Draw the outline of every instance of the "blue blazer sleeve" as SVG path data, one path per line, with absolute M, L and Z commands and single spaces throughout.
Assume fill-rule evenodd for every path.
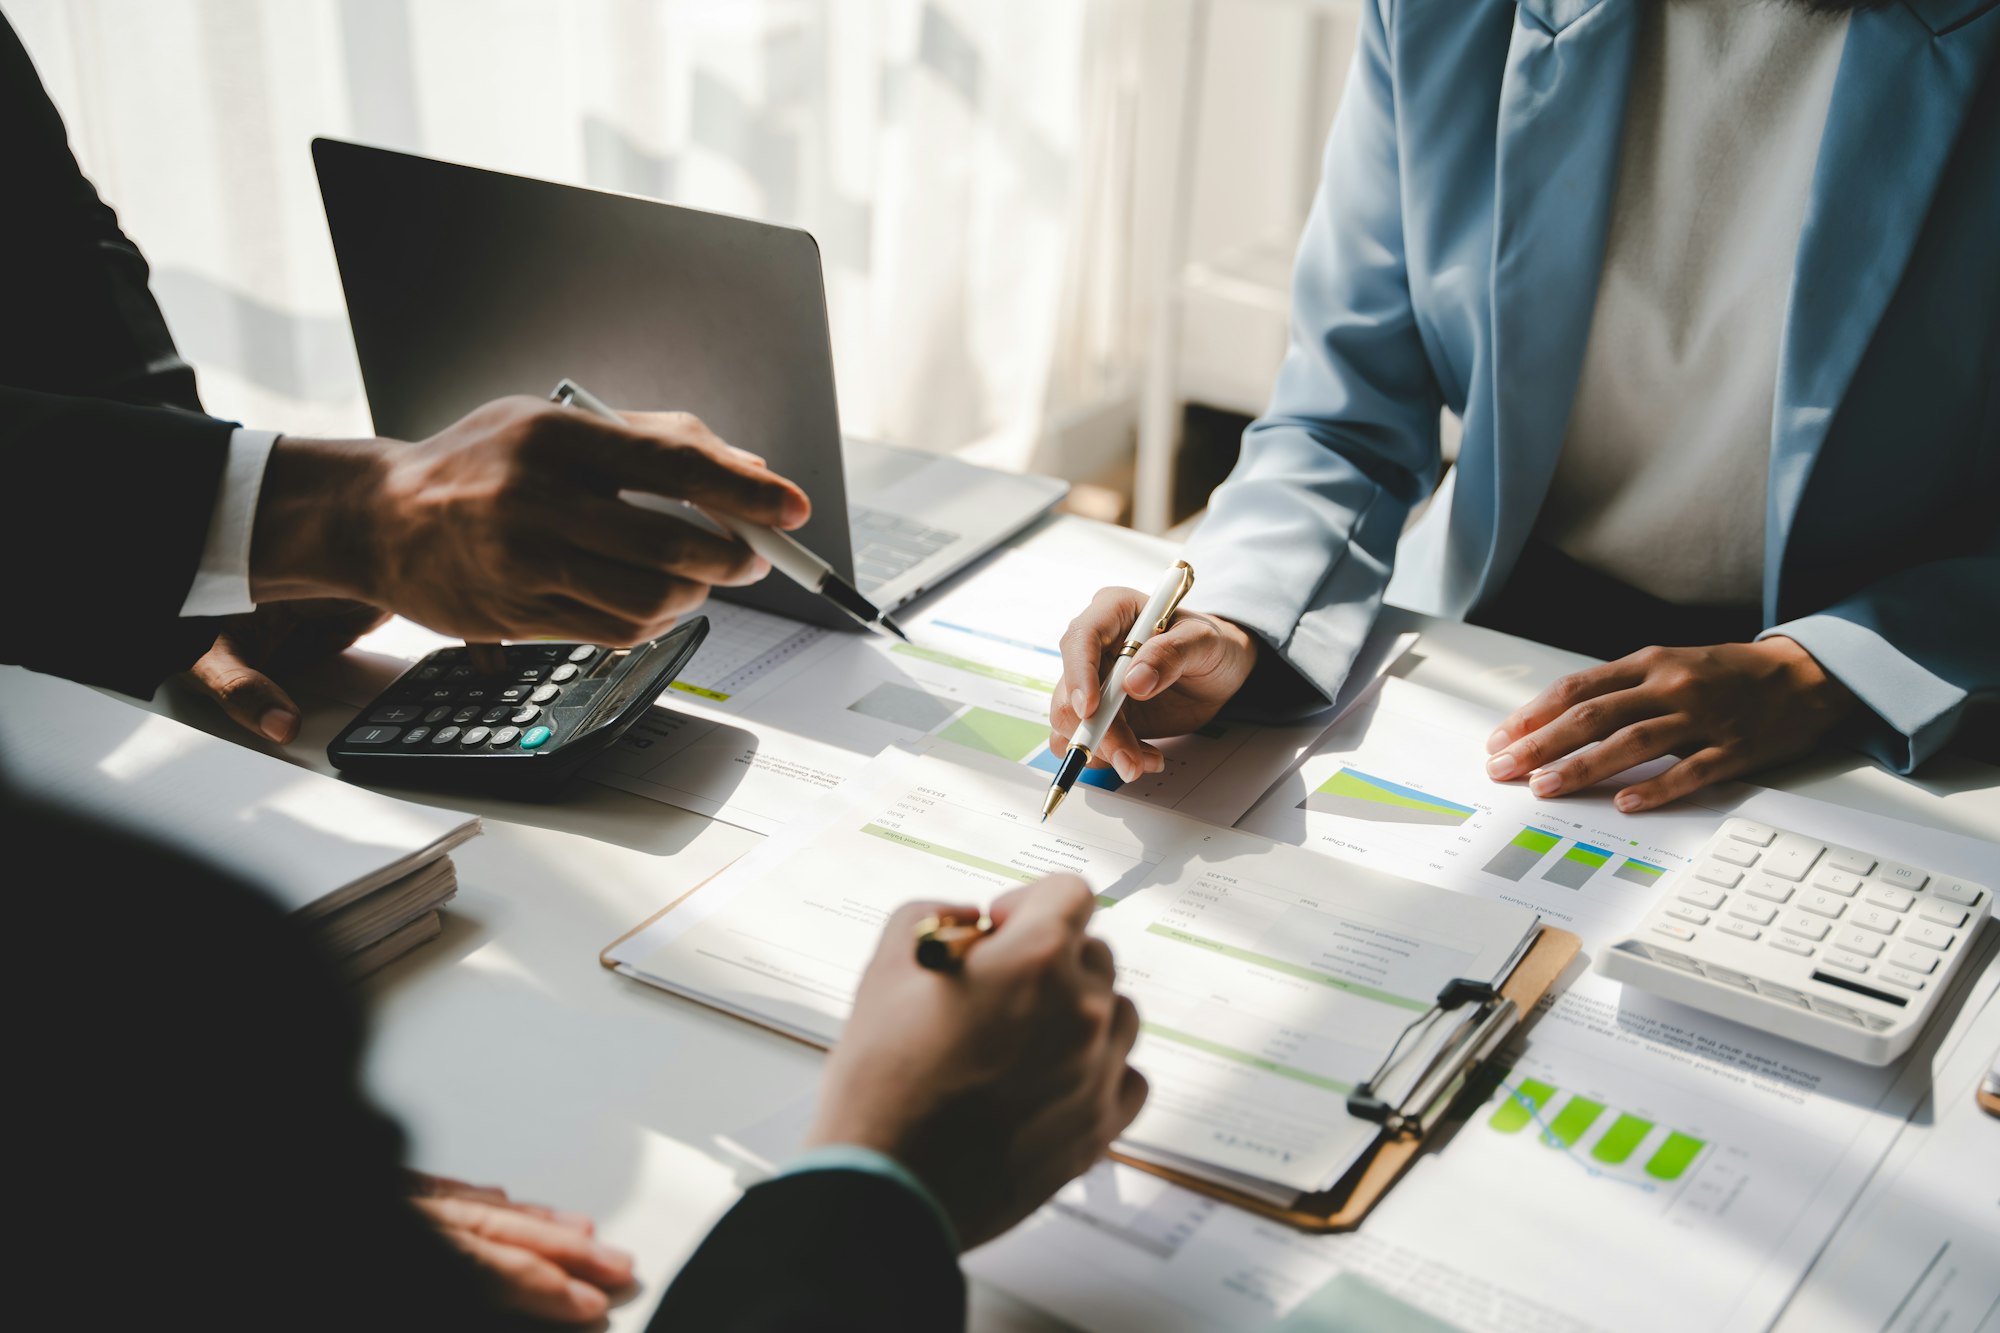
M 1393 72 L 1381 6 L 1371 3 L 1362 17 L 1353 66 L 1326 150 L 1322 183 L 1303 236 L 1294 271 L 1290 345 L 1267 412 L 1246 431 L 1238 465 L 1211 499 L 1210 513 L 1189 544 L 1189 558 L 1200 575 L 1190 603 L 1251 629 L 1328 700 L 1337 692 L 1376 614 L 1405 522 L 1413 506 L 1436 486 L 1441 465 L 1438 426 L 1443 399 L 1420 336 L 1407 278 Z M 1242 711 L 1276 718 L 1294 710 L 1242 698 Z

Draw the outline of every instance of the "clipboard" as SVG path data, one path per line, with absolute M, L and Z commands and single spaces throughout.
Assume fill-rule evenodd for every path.
M 1361 1160 L 1329 1190 L 1302 1197 L 1288 1208 L 1214 1182 L 1114 1150 L 1107 1155 L 1124 1164 L 1302 1231 L 1323 1233 L 1354 1229 L 1428 1144 L 1432 1127 L 1478 1083 L 1496 1047 L 1535 1010 L 1580 951 L 1582 942 L 1574 933 L 1543 925 L 1498 989 L 1498 996 L 1511 1002 L 1513 1017 L 1476 1060 L 1467 1064 L 1436 1106 L 1440 1119 L 1430 1119 L 1421 1133 L 1401 1134 L 1385 1129 Z M 620 968 L 610 955 L 618 946 L 649 928 L 724 871 L 719 870 L 605 946 L 599 953 L 600 965 L 615 972 Z M 820 1050 L 825 1048 L 794 1033 L 773 1027 L 739 1011 L 706 1004 L 721 1013 Z

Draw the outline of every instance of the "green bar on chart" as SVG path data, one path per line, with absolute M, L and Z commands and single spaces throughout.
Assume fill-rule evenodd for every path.
M 1509 1134 L 1516 1133 L 1530 1122 L 1534 1112 L 1547 1103 L 1557 1090 L 1551 1085 L 1530 1079 L 1523 1079 L 1516 1085 L 1503 1087 L 1506 1096 L 1489 1120 L 1489 1126 L 1499 1132 Z
M 1549 1124 L 1544 1142 L 1552 1146 L 1573 1147 L 1595 1122 L 1604 1109 L 1604 1104 L 1573 1095 L 1564 1107 Z
M 1672 1181 L 1678 1179 L 1706 1146 L 1703 1141 L 1674 1131 L 1646 1164 L 1645 1169 L 1647 1174 L 1663 1181 Z
M 1654 1128 L 1654 1122 L 1622 1113 L 1591 1150 L 1591 1155 L 1595 1160 L 1610 1165 L 1622 1164 Z
M 1523 827 L 1510 842 L 1500 849 L 1483 867 L 1486 872 L 1511 880 L 1518 881 L 1561 841 L 1558 836 L 1533 827 Z
M 1664 868 L 1628 856 L 1614 873 L 1614 877 L 1624 881 L 1650 887 L 1657 885 L 1665 873 Z

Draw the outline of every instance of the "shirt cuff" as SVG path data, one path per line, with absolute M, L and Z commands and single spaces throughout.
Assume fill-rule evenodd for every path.
M 250 551 L 257 505 L 266 468 L 279 433 L 237 427 L 231 435 L 222 479 L 210 518 L 205 543 L 194 580 L 178 614 L 184 618 L 227 616 L 254 610 L 249 584 Z
M 834 1144 L 810 1149 L 788 1162 L 776 1175 L 780 1178 L 814 1171 L 847 1170 L 876 1175 L 898 1183 L 922 1201 L 937 1218 L 954 1253 L 960 1252 L 961 1246 L 955 1228 L 941 1204 L 926 1186 L 904 1166 L 885 1154 L 858 1145 Z

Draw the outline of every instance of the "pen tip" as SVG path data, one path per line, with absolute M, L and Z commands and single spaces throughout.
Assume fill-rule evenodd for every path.
M 898 639 L 906 643 L 910 641 L 907 635 L 887 612 L 879 614 L 878 623 Z
M 1045 822 L 1065 798 L 1067 792 L 1065 788 L 1052 785 L 1045 799 L 1041 815 L 1041 822 Z

